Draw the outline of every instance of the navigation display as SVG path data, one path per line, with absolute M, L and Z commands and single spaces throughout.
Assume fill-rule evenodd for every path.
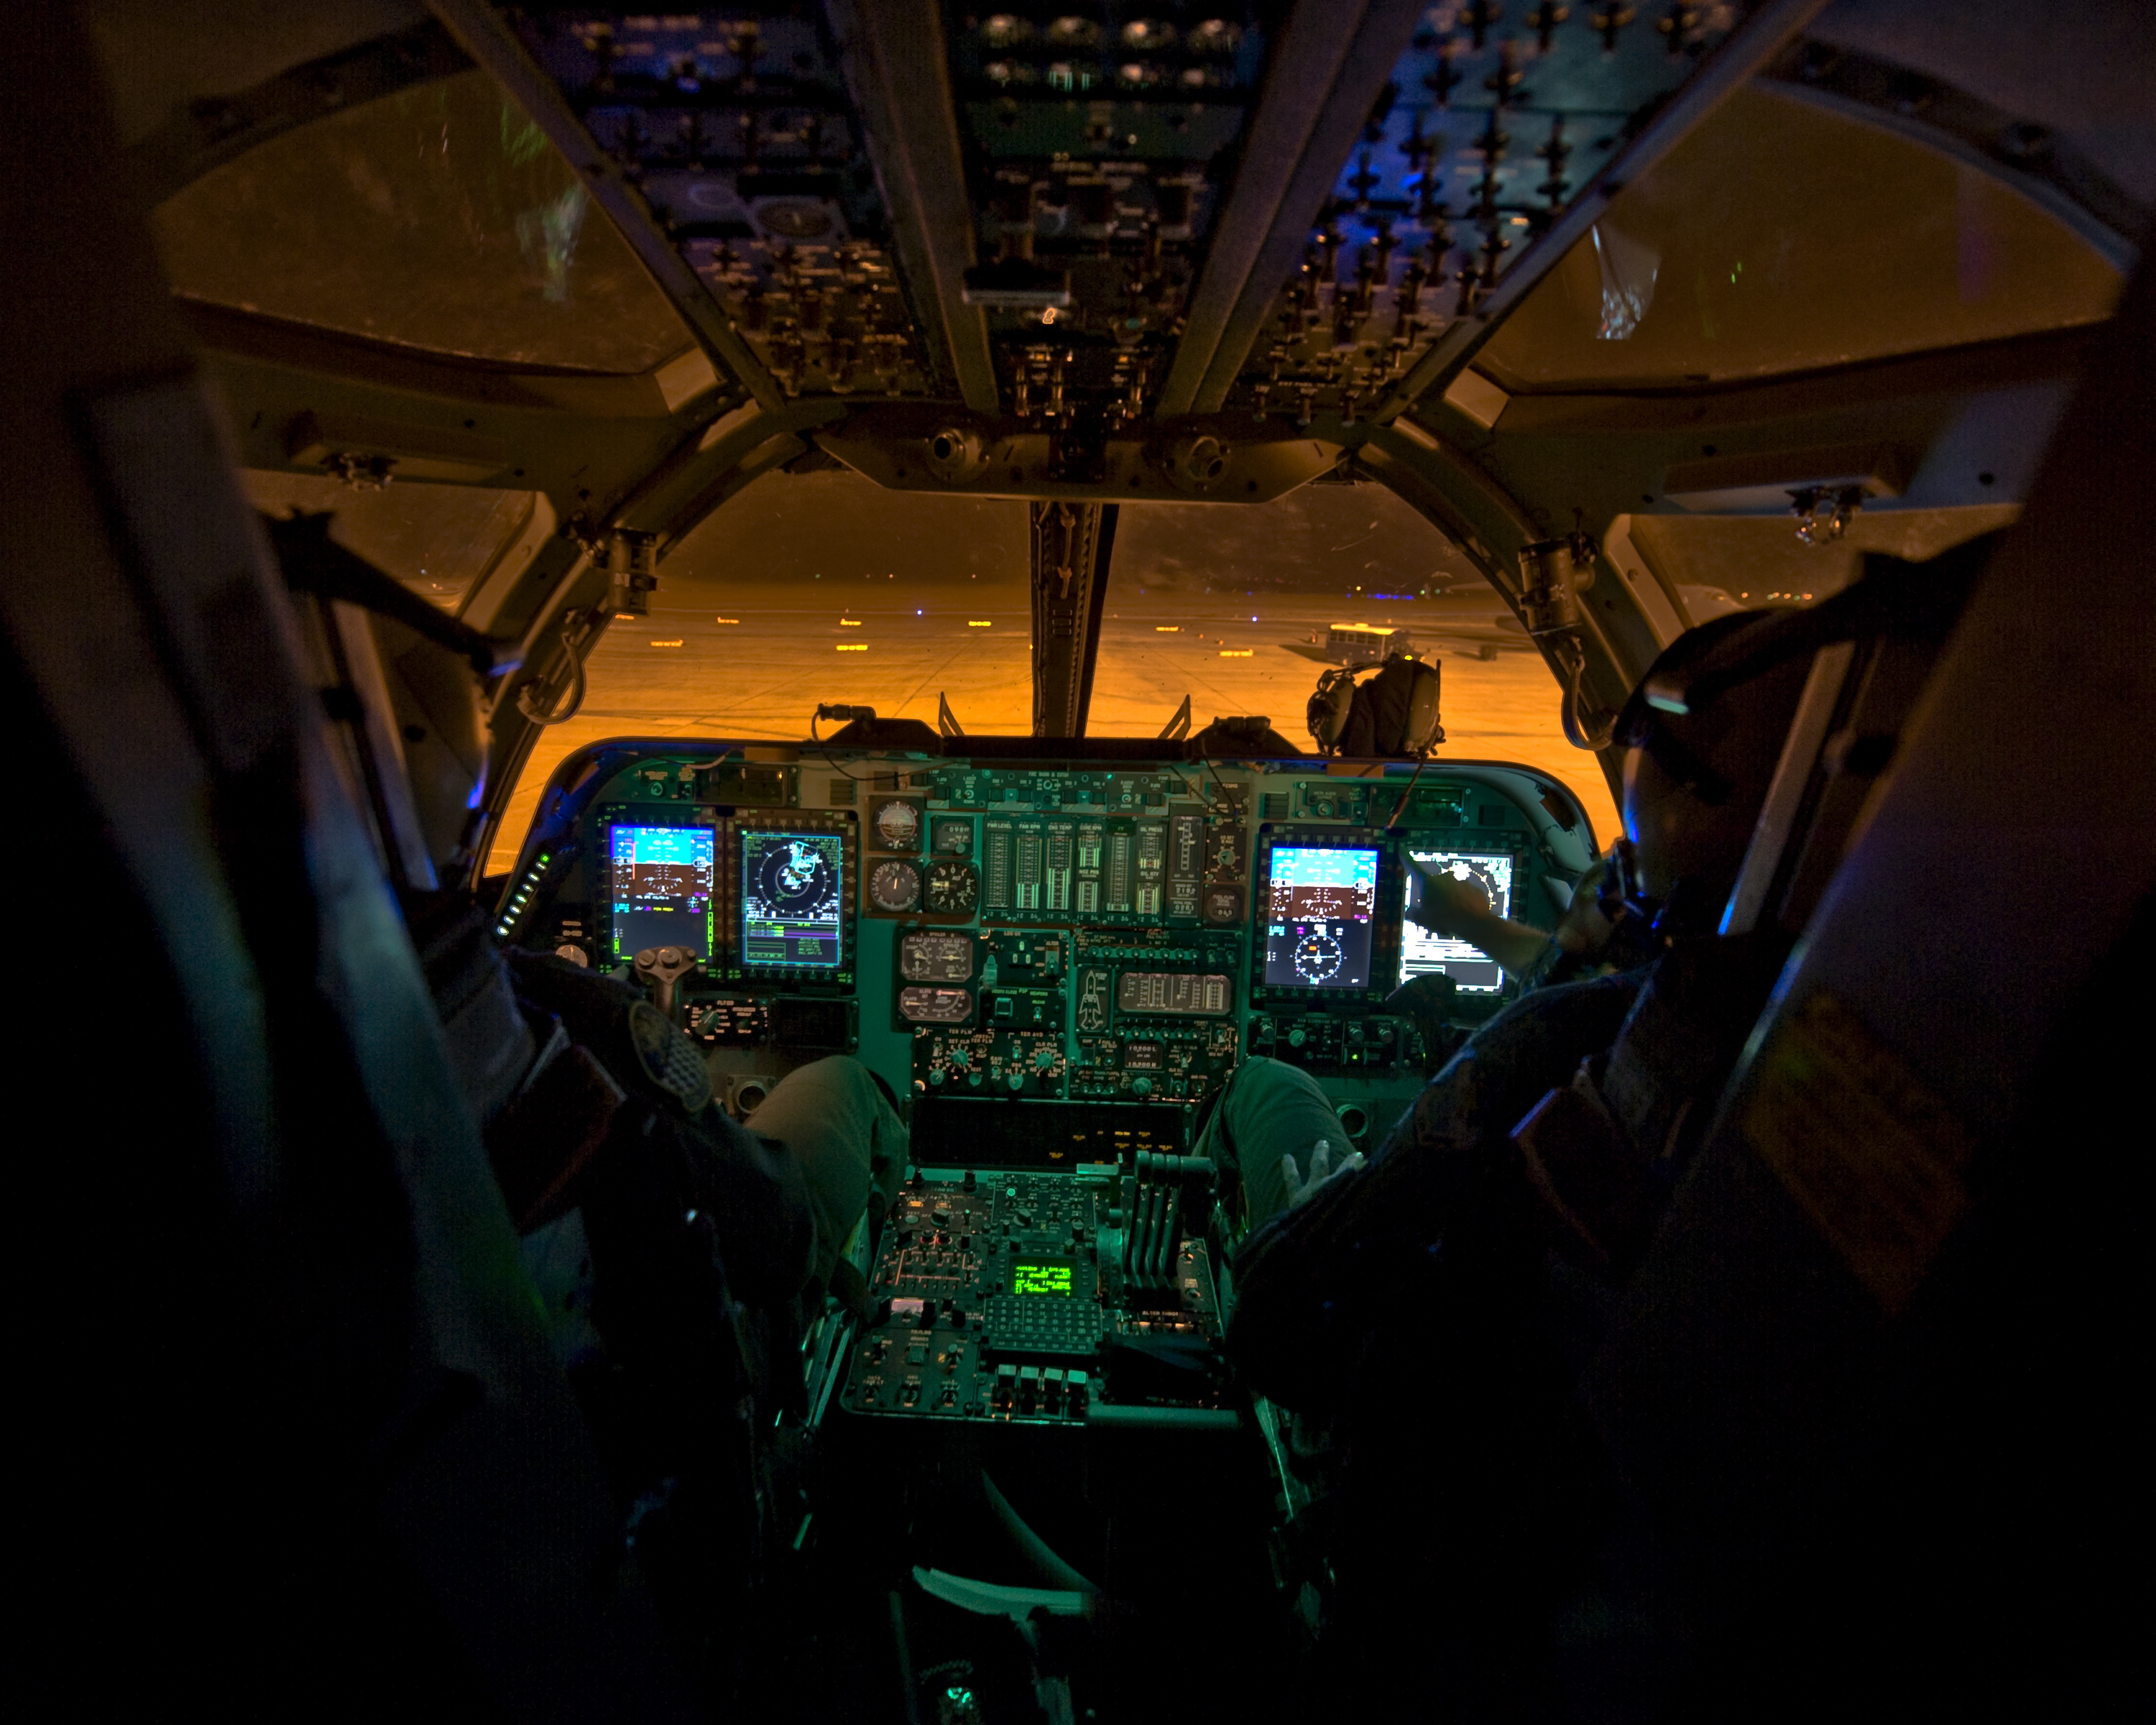
M 844 839 L 840 833 L 741 830 L 741 958 L 744 967 L 767 966 L 839 969 L 843 963 L 842 886 Z
M 1270 852 L 1269 900 L 1263 982 L 1270 986 L 1345 989 L 1368 989 L 1380 852 L 1376 849 L 1276 845 Z
M 609 878 L 612 907 L 612 956 L 617 963 L 629 963 L 639 951 L 671 946 L 687 949 L 705 960 L 711 956 L 716 833 L 711 828 L 615 825 L 610 830 Z
M 1425 882 L 1421 869 L 1447 872 L 1456 880 L 1478 883 L 1487 895 L 1492 913 L 1501 917 L 1510 916 L 1514 860 L 1512 855 L 1413 849 L 1409 856 L 1417 867 L 1409 870 L 1405 916 L 1402 928 L 1401 983 L 1419 974 L 1436 973 L 1450 976 L 1461 992 L 1494 993 L 1501 989 L 1504 975 L 1497 963 L 1466 942 L 1439 936 L 1414 921 L 1421 906 Z

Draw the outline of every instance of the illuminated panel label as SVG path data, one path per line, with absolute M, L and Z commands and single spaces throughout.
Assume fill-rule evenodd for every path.
M 1379 854 L 1375 848 L 1281 846 L 1272 850 L 1263 980 L 1267 985 L 1337 989 L 1368 988 Z
M 1020 1262 L 1014 1265 L 1012 1293 L 1020 1295 L 1041 1295 L 1069 1296 L 1075 1293 L 1075 1266 L 1066 1261 Z
M 744 964 L 837 969 L 843 964 L 843 930 L 841 895 L 844 839 L 836 833 L 794 833 L 749 830 L 741 834 L 742 904 L 742 960 Z
M 1409 871 L 1406 916 L 1402 927 L 1401 982 L 1422 973 L 1448 974 L 1460 991 L 1494 993 L 1502 987 L 1503 973 L 1495 960 L 1466 942 L 1441 937 L 1416 922 L 1426 882 L 1420 869 L 1429 869 L 1450 875 L 1455 880 L 1478 884 L 1489 898 L 1491 912 L 1501 918 L 1509 915 L 1513 888 L 1513 859 L 1512 855 L 1418 849 L 1409 854 L 1419 868 Z
M 1124 972 L 1117 978 L 1117 1008 L 1123 1014 L 1146 1014 L 1222 1016 L 1229 1011 L 1230 984 L 1225 975 Z
M 639 951 L 670 946 L 683 947 L 706 959 L 711 955 L 712 892 L 716 872 L 716 834 L 713 829 L 619 825 L 611 828 L 609 855 L 613 959 L 628 963 Z

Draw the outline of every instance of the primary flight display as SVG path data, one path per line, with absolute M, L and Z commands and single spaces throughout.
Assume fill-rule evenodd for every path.
M 1374 848 L 1281 845 L 1272 850 L 1264 979 L 1268 985 L 1349 989 L 1369 988 L 1373 932 L 1381 852 Z

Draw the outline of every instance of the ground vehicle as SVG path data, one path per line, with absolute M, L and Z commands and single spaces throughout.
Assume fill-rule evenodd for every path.
M 1948 323 L 1948 351 L 1937 337 L 1943 305 L 1917 290 L 1915 308 L 1901 325 L 1858 295 L 1856 305 L 1815 297 L 1817 321 L 1809 331 L 1777 316 L 1752 332 L 1759 351 L 1737 367 L 1750 380 L 1697 385 L 1680 370 L 1679 382 L 1664 384 L 1624 373 L 1625 393 L 1608 390 L 1606 373 L 1591 391 L 1551 387 L 1578 381 L 1525 370 L 1563 347 L 1554 335 L 1510 356 L 1523 367 L 1512 382 L 1541 386 L 1509 390 L 1502 378 L 1459 364 L 1472 338 L 1495 367 L 1506 356 L 1508 333 L 1528 329 L 1568 291 L 1562 272 L 1552 272 L 1551 307 L 1530 291 L 1506 289 L 1505 254 L 1494 252 L 1489 325 L 1449 318 L 1441 330 L 1435 326 L 1419 337 L 1429 344 L 1404 367 L 1387 357 L 1378 373 L 1405 394 L 1421 382 L 1424 412 L 1392 411 L 1389 398 L 1360 389 L 1367 360 L 1358 342 L 1351 403 L 1339 381 L 1320 382 L 1329 347 L 1310 367 L 1308 407 L 1275 391 L 1268 367 L 1241 368 L 1245 352 L 1260 352 L 1255 326 L 1270 323 L 1278 282 L 1293 274 L 1306 242 L 1307 213 L 1282 201 L 1305 183 L 1305 158 L 1322 162 L 1312 210 L 1335 184 L 1336 172 L 1361 172 L 1355 139 L 1400 53 L 1419 54 L 1435 69 L 1436 48 L 1416 49 L 1413 9 L 1398 17 L 1384 8 L 1360 13 L 1353 29 L 1313 10 L 1287 13 L 1280 40 L 1301 48 L 1306 28 L 1333 45 L 1331 56 L 1281 64 L 1323 68 L 1306 85 L 1288 80 L 1281 100 L 1278 170 L 1265 182 L 1281 193 L 1272 205 L 1244 212 L 1231 189 L 1210 232 L 1181 334 L 1171 339 L 1164 328 L 1147 328 L 1162 363 L 1158 376 L 1142 380 L 1163 402 L 1144 395 L 1123 429 L 1088 439 L 1076 412 L 1066 429 L 1060 403 L 1084 398 L 1105 424 L 1111 405 L 1128 398 L 1132 372 L 1117 382 L 1112 352 L 1102 352 L 1102 375 L 1083 375 L 1075 359 L 1060 380 L 1054 352 L 1037 358 L 1027 345 L 1024 296 L 1061 291 L 1040 278 L 1042 245 L 1029 259 L 1026 234 L 1044 232 L 1046 218 L 1037 218 L 1029 202 L 1004 232 L 1014 242 L 1002 259 L 952 254 L 952 224 L 938 219 L 937 198 L 952 197 L 963 179 L 940 174 L 925 151 L 954 146 L 956 122 L 940 105 L 908 99 L 925 86 L 909 74 L 906 54 L 930 38 L 907 29 L 906 14 L 863 8 L 856 24 L 867 64 L 847 87 L 870 151 L 893 151 L 883 163 L 892 255 L 911 295 L 915 346 L 891 373 L 903 386 L 910 377 L 934 380 L 889 398 L 863 383 L 845 394 L 815 385 L 806 305 L 796 304 L 793 322 L 758 344 L 681 281 L 683 261 L 671 239 L 642 213 L 618 171 L 602 167 L 594 194 L 598 214 L 621 211 L 640 269 L 680 290 L 675 305 L 696 339 L 685 366 L 662 347 L 651 365 L 610 376 L 561 375 L 542 363 L 463 365 L 437 355 L 385 350 L 312 330 L 250 323 L 244 314 L 199 305 L 189 309 L 195 339 L 212 352 L 246 460 L 253 467 L 343 465 L 361 480 L 373 463 L 394 461 L 405 477 L 521 475 L 544 498 L 548 524 L 509 542 L 530 555 L 500 565 L 468 598 L 463 614 L 526 647 L 525 670 L 496 701 L 497 788 L 532 745 L 529 727 L 515 718 L 525 684 L 536 685 L 530 706 L 545 714 L 567 697 L 569 657 L 589 643 L 565 625 L 572 614 L 601 622 L 619 608 L 633 612 L 640 558 L 650 547 L 640 536 L 665 536 L 758 474 L 823 453 L 868 474 L 877 484 L 1008 495 L 1090 511 L 1110 493 L 1127 502 L 1133 485 L 1199 498 L 1209 487 L 1277 485 L 1336 468 L 1342 454 L 1437 519 L 1466 544 L 1510 603 L 1526 597 L 1518 586 L 1517 552 L 1573 530 L 1575 506 L 1604 553 L 1594 587 L 1587 591 L 1592 626 L 1553 643 L 1559 667 L 1580 681 L 1586 714 L 1608 706 L 1644 661 L 1651 644 L 1688 614 L 1685 573 L 1657 563 L 1649 549 L 1635 570 L 1619 549 L 1626 535 L 1634 547 L 1651 547 L 1662 534 L 1663 555 L 1686 556 L 1684 525 L 1697 518 L 1762 560 L 1760 585 L 1772 593 L 1792 590 L 1777 572 L 1814 567 L 1799 560 L 1814 554 L 1789 536 L 1779 501 L 1766 515 L 1696 515 L 1682 501 L 1665 511 L 1664 501 L 1676 496 L 1704 506 L 1753 506 L 1743 494 L 1826 488 L 1830 516 L 1845 487 L 1871 496 L 1851 531 L 1870 531 L 1869 523 L 1920 522 L 1938 546 L 1960 530 L 1922 518 L 1926 511 L 2002 508 L 1993 498 L 2029 495 L 2052 416 L 2069 395 L 2092 342 L 2114 339 L 2123 345 L 2096 380 L 2090 413 L 2107 400 L 2103 388 L 2126 388 L 2144 351 L 2134 326 L 2103 331 L 2118 275 L 2130 255 L 2128 208 L 2097 181 L 2082 177 L 2062 145 L 2046 162 L 1983 156 L 1967 196 L 1981 205 L 1993 180 L 2019 188 L 2001 195 L 2047 210 L 2044 218 L 2073 228 L 2077 250 L 2040 253 L 2038 310 L 1999 325 Z M 2030 547 L 2022 565 L 2030 580 L 2018 592 L 1994 595 L 1998 619 L 1968 644 L 1958 703 L 1936 707 L 1929 731 L 1907 738 L 1907 751 L 1815 935 L 1815 963 L 1873 950 L 1899 928 L 1920 926 L 1928 935 L 1893 983 L 1899 993 L 1878 1007 L 1897 1058 L 1926 1076 L 1927 1087 L 1956 1101 L 1964 1112 L 2005 1122 L 2048 1079 L 2025 1064 L 2042 1029 L 2060 1019 L 2132 914 L 2148 879 L 2143 768 L 2116 752 L 2142 708 L 2133 678 L 2146 676 L 2131 650 L 2139 625 L 2122 578 L 2138 501 L 2128 478 L 2136 452 L 2098 426 L 2086 434 L 2093 447 L 2065 444 L 2061 487 L 2079 485 L 2096 494 L 2078 499 L 2063 490 L 2041 547 Z M 198 803 L 175 793 L 177 805 L 147 813 L 121 793 L 146 762 L 145 738 L 157 737 L 157 759 L 169 790 L 180 743 L 164 740 L 208 734 L 246 716 L 217 706 L 196 689 L 194 730 L 169 714 L 131 719 L 105 702 L 104 723 L 112 727 L 101 740 L 92 722 L 98 716 L 62 706 L 68 689 L 82 684 L 45 657 L 61 626 L 43 614 L 16 611 L 9 627 L 39 710 L 25 716 L 26 734 L 50 738 L 39 768 L 62 781 L 61 760 L 87 763 L 73 785 L 41 785 L 39 794 L 88 798 L 97 818 L 81 820 L 81 830 L 110 830 L 130 861 L 103 885 L 115 902 L 153 906 L 141 948 L 166 953 L 174 992 L 158 995 L 177 1022 L 218 1027 L 219 1021 L 198 1004 L 231 983 L 217 981 L 212 959 L 235 954 L 261 968 L 263 999 L 311 998 L 311 974 L 280 946 L 280 930 L 301 924 L 357 937 L 339 917 L 358 917 L 366 938 L 395 944 L 393 922 L 367 908 L 359 881 L 366 851 L 351 825 L 331 831 L 321 853 L 351 873 L 333 894 L 327 875 L 300 879 L 295 839 L 258 879 L 242 881 L 247 823 L 221 828 L 203 810 L 217 804 L 206 791 Z M 26 182 L 53 189 L 43 210 L 22 218 L 31 239 L 12 268 L 29 285 L 10 300 L 34 351 L 39 331 L 69 326 L 87 331 L 76 358 L 32 367 L 26 357 L 16 462 L 19 472 L 54 459 L 53 450 L 74 447 L 60 418 L 62 395 L 121 375 L 140 376 L 182 364 L 187 342 L 143 284 L 153 272 L 133 240 L 138 263 L 126 283 L 84 257 L 104 242 L 85 225 L 64 227 L 61 213 L 104 207 L 87 193 L 105 182 L 110 162 L 94 146 L 70 153 L 66 136 L 27 139 L 22 146 Z M 1066 530 L 1059 514 L 1040 529 L 1065 533 L 1044 571 L 1074 570 L 1069 585 L 1041 583 L 1038 638 L 1066 644 L 1039 655 L 1029 693 L 1041 737 L 1072 737 L 1082 709 L 1100 571 L 1077 579 L 1086 567 L 1086 534 L 1098 541 L 1098 518 L 1081 512 Z M 2029 867 L 2013 892 L 2037 875 L 2026 857 L 2042 858 L 2051 843 L 2072 856 L 2077 912 L 2047 928 L 2035 954 L 2013 953 L 1954 921 L 1984 899 L 1974 853 L 2000 870 Z M 2100 764 L 2109 801 L 2101 812 L 2076 804 L 2043 830 L 1992 815 L 1967 816 L 1964 804 L 1949 804 L 1953 763 L 1981 749 L 1988 772 L 2027 762 L 2030 783 Z M 2018 630 L 2025 642 L 2056 640 L 2062 660 L 2071 647 L 2106 655 L 2105 680 L 2056 680 L 2050 713 L 2012 710 L 2010 727 L 1998 715 L 1997 692 L 2012 661 L 2001 644 Z M 207 1050 L 191 1073 L 187 1061 L 175 1059 L 167 1079 L 196 1119 L 216 1118 L 211 1102 L 235 1110 L 260 1098 L 240 1044 L 267 1033 L 226 1024 L 232 1047 Z M 247 123 L 228 131 L 213 110 L 183 110 L 182 134 L 162 135 L 149 153 L 177 177 L 303 111 L 232 103 L 233 112 Z M 260 86 L 290 96 L 320 89 L 321 56 L 363 47 L 381 33 L 361 18 L 352 35 L 313 41 L 291 59 L 273 55 L 261 78 L 243 76 L 221 61 L 184 93 L 190 97 Z M 1807 65 L 1823 112 L 1866 102 L 1868 60 L 1861 49 L 1845 49 L 1840 61 L 1805 49 L 1765 67 L 1768 79 L 1801 81 Z M 365 1026 L 369 1039 L 408 1034 L 424 1047 L 424 1001 L 399 992 L 393 967 L 377 983 L 382 993 L 346 996 L 340 1022 Z M 1660 111 L 1669 119 L 1668 132 L 1649 121 L 1633 144 L 1644 157 L 1708 95 L 1754 69 L 1779 44 L 1762 46 L 1762 61 L 1746 64 L 1740 56 L 1702 61 L 1682 93 Z M 1763 1301 L 1799 1331 L 1813 1322 L 1845 1325 L 1857 1337 L 1821 1342 L 1821 1357 L 1879 1343 L 1861 1301 Z M 127 690 L 169 690 L 191 674 L 188 656 L 243 638 L 220 624 L 199 643 L 180 633 L 165 660 L 146 646 Z M 438 38 L 369 52 L 336 74 L 363 80 L 459 65 Z M 78 496 L 72 512 L 55 511 L 46 525 L 50 543 L 86 566 L 113 564 L 110 536 Z M 476 12 L 444 7 L 467 51 L 508 74 L 525 64 L 502 28 Z M 1982 818 L 1982 845 L 1965 830 L 1950 852 L 1965 884 L 1955 903 L 1927 902 L 1919 887 L 1939 859 L 1923 851 L 1927 841 L 1949 845 L 1958 819 Z M 238 907 L 206 956 L 180 945 L 175 930 L 189 920 L 170 906 L 228 902 Z M 1613 263 L 1614 314 L 1609 313 L 1599 265 L 1594 296 L 1594 325 L 1640 315 L 1638 340 L 1651 333 L 1638 301 L 1637 273 Z M 200 875 L 190 886 L 160 870 L 178 869 L 169 855 L 153 866 L 136 845 L 156 833 L 194 834 Z M 1941 135 L 1909 148 L 1942 152 L 1967 146 L 1952 126 L 1969 118 L 1948 89 L 1932 91 Z M 558 85 L 511 83 L 511 95 L 568 137 Z M 378 1105 L 383 1131 L 426 1142 L 424 1110 L 383 1092 Z M 234 751 L 203 768 L 203 783 L 257 768 L 273 780 L 284 757 Z M 2056 566 L 2082 571 L 2082 617 L 2069 620 L 2061 611 L 2058 582 L 2046 586 L 2035 577 Z M 1769 1448 L 1780 1434 L 1746 1430 L 1730 1435 L 1696 1409 L 1667 1424 L 1694 1430 L 1716 1430 L 1730 1443 Z M 549 1404 L 542 1372 L 501 1373 L 523 1406 L 544 1411 Z M 305 1060 L 329 1060 L 311 1042 L 264 1058 L 297 1081 L 310 1076 Z M 1890 97 L 1877 125 L 1895 146 L 1933 121 L 1899 113 Z M 1587 205 L 1563 205 L 1553 230 L 1559 240 L 1590 226 Z M 1876 346 L 1846 339 L 1851 321 L 1877 311 L 1881 334 Z M 1741 48 L 1802 8 L 1758 8 L 1766 23 L 1731 39 Z M 118 628 L 132 603 L 126 587 L 116 585 L 100 623 Z M 1395 161 L 1410 113 L 1402 107 L 1384 135 L 1395 156 L 1375 160 L 1372 172 Z M 1019 480 L 989 472 L 986 463 L 1006 446 L 1019 451 Z M 1351 277 L 1314 302 L 1335 318 L 1343 290 L 1351 309 L 1358 290 Z M 162 1382 L 182 1383 L 195 1369 L 143 1349 L 146 1359 L 162 1361 Z M 1372 268 L 1371 301 L 1397 316 L 1401 285 L 1378 289 Z M 1845 991 L 1865 999 L 1862 968 L 1845 957 Z M 1156 228 L 1168 244 L 1174 211 L 1152 195 Z M 502 1358 L 517 1358 L 514 1323 L 500 1314 Z M 210 679 L 211 689 L 245 687 L 241 664 Z M 1960 300 L 1958 277 L 1953 316 L 1993 303 L 1983 291 Z M 1329 336 L 1331 322 L 1299 324 L 1298 341 Z M 2010 312 L 2029 303 L 2014 276 L 2004 291 Z M 973 284 L 976 302 L 969 309 L 968 269 L 1007 267 Z M 252 1406 L 242 1384 L 217 1404 L 235 1409 Z M 332 1026 L 292 1030 L 345 1047 Z M 46 89 L 92 75 L 79 59 L 68 76 L 46 80 Z M 192 65 L 170 54 L 159 58 L 173 76 L 192 75 Z M 141 517 L 162 531 L 172 511 L 162 503 Z M 135 544 L 145 554 L 163 541 L 139 526 Z M 1994 261 L 2010 275 L 2025 254 L 2006 250 Z M 1229 270 L 1225 237 L 1232 234 L 1244 261 Z M 1880 501 L 1899 490 L 1908 515 L 1896 512 Z M 1589 355 L 1643 352 L 1611 341 Z M 1004 182 L 992 172 L 979 189 L 993 208 L 993 187 Z M 726 244 L 723 235 L 685 235 L 683 244 Z M 1404 283 L 1404 255 L 1388 259 L 1385 267 Z M 1281 377 L 1290 382 L 1303 362 L 1291 353 Z M 1522 270 L 1534 252 L 1524 244 L 1510 254 Z M 362 1076 L 379 1055 L 351 1055 Z M 1871 465 L 1881 449 L 1905 451 L 1897 459 Z M 163 882 L 169 894 L 162 901 L 140 884 Z M 891 190 L 898 172 L 912 175 L 911 190 Z M 336 798 L 319 785 L 319 819 Z M 1989 1019 L 1943 1022 L 1982 1008 Z M 1624 227 L 1614 198 L 1607 212 L 1613 228 Z M 1525 795 L 1512 802 L 1524 820 L 1532 817 Z M 209 1101 L 197 1096 L 205 1073 L 214 1093 Z M 737 295 L 747 327 L 748 283 Z M 1502 60 L 1491 60 L 1486 74 L 1502 80 Z M 1773 1213 L 1777 1228 L 1789 1221 L 1788 1206 Z M 1669 1487 L 1673 1501 L 1689 1502 L 1680 1483 Z M 309 1452 L 292 1438 L 294 1466 Z M 154 567 L 146 578 L 152 592 L 164 578 Z M 109 427 L 102 459 L 116 459 Z M 1640 160 L 1635 187 L 1652 177 Z M 942 114 L 942 132 L 919 131 Z M 1860 1077 L 1851 1086 L 1861 1096 L 1872 1081 Z M 228 1118 L 230 1142 L 247 1141 Z M 577 533 L 556 531 L 582 516 Z M 1067 208 L 1085 212 L 1076 189 Z M 770 192 L 773 199 L 802 197 L 798 192 Z M 2092 1394 L 2087 1384 L 2069 1387 L 2076 1396 Z M 198 153 L 187 157 L 178 144 L 187 140 Z M 798 393 L 779 387 L 784 370 Z M 441 1239 L 459 1240 L 458 1230 L 444 1227 Z M 1985 720 L 1984 700 L 1992 697 L 1993 720 Z M 1224 260 L 1216 285 L 1212 259 Z

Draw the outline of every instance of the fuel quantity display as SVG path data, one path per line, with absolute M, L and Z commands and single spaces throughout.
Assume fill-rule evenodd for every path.
M 844 935 L 842 891 L 844 838 L 837 833 L 746 830 L 741 834 L 741 952 L 743 965 L 839 969 L 842 966 Z
M 1375 848 L 1277 845 L 1270 853 L 1270 886 L 1263 980 L 1268 986 L 1358 990 L 1368 988 L 1380 852 Z

